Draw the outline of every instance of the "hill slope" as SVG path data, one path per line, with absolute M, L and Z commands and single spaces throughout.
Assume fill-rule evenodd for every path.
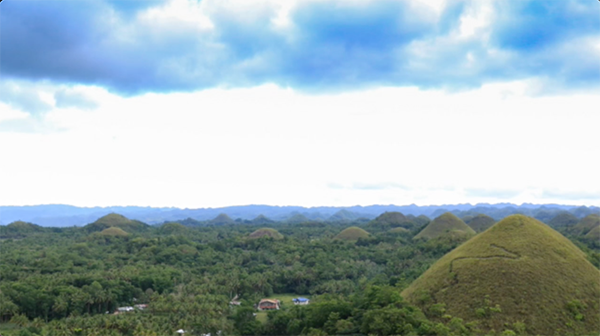
M 135 220 L 131 220 L 119 214 L 112 213 L 99 218 L 94 222 L 85 226 L 82 228 L 88 232 L 98 232 L 108 228 L 115 227 L 119 228 L 128 232 L 136 232 L 148 230 L 149 226 L 141 222 Z
M 596 214 L 592 214 L 585 217 L 578 223 L 573 227 L 573 231 L 577 234 L 581 235 L 585 235 L 596 227 L 600 227 L 600 216 Z
M 333 238 L 337 239 L 349 241 L 355 241 L 359 239 L 360 238 L 366 238 L 370 235 L 369 234 L 368 232 L 358 227 L 354 226 L 345 229 Z
M 496 221 L 491 217 L 483 214 L 480 214 L 465 220 L 465 223 L 473 229 L 476 233 L 482 232 L 486 230 L 495 224 Z
M 563 211 L 559 213 L 549 221 L 548 222 L 549 225 L 554 228 L 566 227 L 567 226 L 572 226 L 578 223 L 579 219 L 575 216 L 569 212 L 565 211 Z
M 434 219 L 431 223 L 430 223 L 420 232 L 413 239 L 417 239 L 421 238 L 428 239 L 436 238 L 443 235 L 447 234 L 470 235 L 474 235 L 475 231 L 460 219 L 450 212 L 447 212 Z
M 546 225 L 532 218 L 521 215 L 512 215 L 499 222 L 486 231 L 466 242 L 440 259 L 401 293 L 407 300 L 425 308 L 423 297 L 430 296 L 434 303 L 446 303 L 446 314 L 462 318 L 466 321 L 478 321 L 480 327 L 484 333 L 493 329 L 499 332 L 505 329 L 505 322 L 511 327 L 514 323 L 525 322 L 527 334 L 554 335 L 574 334 L 579 335 L 596 334 L 600 333 L 600 272 L 586 258 L 584 253 L 563 236 Z M 502 312 L 493 312 L 497 304 Z
M 277 240 L 285 238 L 284 237 L 284 236 L 276 230 L 271 228 L 262 228 L 252 232 L 249 236 L 249 238 L 255 238 L 270 237 Z

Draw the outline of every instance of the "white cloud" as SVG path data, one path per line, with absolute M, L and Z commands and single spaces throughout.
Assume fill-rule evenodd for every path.
M 95 110 L 53 109 L 42 120 L 46 126 L 64 131 L 41 134 L 0 132 L 0 154 L 9 163 L 1 166 L 0 183 L 3 187 L 0 204 L 68 203 L 78 205 L 139 205 L 201 207 L 256 203 L 290 205 L 342 205 L 386 203 L 403 204 L 431 204 L 487 201 L 544 202 L 550 197 L 542 190 L 553 190 L 552 198 L 567 190 L 569 195 L 558 202 L 589 204 L 600 201 L 600 197 L 590 197 L 590 182 L 596 177 L 597 132 L 600 116 L 594 109 L 600 102 L 598 96 L 582 94 L 551 97 L 533 97 L 528 94 L 531 82 L 512 82 L 487 85 L 477 90 L 453 93 L 405 88 L 382 88 L 369 91 L 313 96 L 271 85 L 244 89 L 214 89 L 191 93 L 151 94 L 129 98 L 118 97 L 98 88 L 78 88 L 100 102 Z M 0 119 L 23 117 L 17 112 L 3 113 L 0 108 Z M 467 190 L 488 190 L 490 194 L 474 195 Z M 517 195 L 507 200 L 506 190 L 517 191 Z M 368 188 L 386 184 L 403 187 Z

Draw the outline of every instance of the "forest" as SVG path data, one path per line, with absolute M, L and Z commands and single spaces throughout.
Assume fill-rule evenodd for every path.
M 497 326 L 484 320 L 504 313 L 500 307 L 482 297 L 482 305 L 474 310 L 478 319 L 469 320 L 448 314 L 445 302 L 439 302 L 426 292 L 417 293 L 418 299 L 407 300 L 402 293 L 439 259 L 459 246 L 486 234 L 493 238 L 496 221 L 484 215 L 459 218 L 449 213 L 433 219 L 423 216 L 405 216 L 400 213 L 387 212 L 373 220 L 278 222 L 263 218 L 257 221 L 201 221 L 186 220 L 150 225 L 115 214 L 107 215 L 83 227 L 49 228 L 21 221 L 0 227 L 0 335 L 5 336 L 45 335 L 49 336 L 78 335 L 134 336 L 192 335 L 526 335 L 532 332 L 526 313 L 521 320 Z M 600 268 L 600 247 L 598 214 L 580 218 L 568 213 L 562 213 L 546 221 L 548 225 L 566 237 L 595 269 Z M 570 319 L 562 332 L 579 335 L 587 327 L 580 323 L 596 318 L 584 312 L 590 305 L 575 299 L 560 307 Z M 264 297 L 282 301 L 279 310 L 259 311 L 256 306 Z M 309 297 L 310 303 L 304 306 L 293 305 L 291 297 Z M 119 307 L 137 307 L 128 312 L 119 312 Z M 230 304 L 234 299 L 241 304 Z

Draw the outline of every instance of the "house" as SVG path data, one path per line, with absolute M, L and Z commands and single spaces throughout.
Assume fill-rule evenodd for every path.
M 280 307 L 280 301 L 275 299 L 262 299 L 259 303 L 257 309 L 260 310 L 278 310 Z
M 299 298 L 295 298 L 292 300 L 295 305 L 308 305 L 310 300 L 306 298 L 300 297 Z

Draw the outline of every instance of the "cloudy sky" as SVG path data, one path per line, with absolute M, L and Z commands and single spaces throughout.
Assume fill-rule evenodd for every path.
M 252 204 L 319 206 L 326 205 L 416 204 L 520 202 L 599 205 L 600 116 L 600 3 L 595 0 L 530 1 L 512 0 L 127 0 L 4 0 L 0 7 L 0 205 L 64 203 L 82 206 L 134 205 L 149 206 L 206 207 Z

